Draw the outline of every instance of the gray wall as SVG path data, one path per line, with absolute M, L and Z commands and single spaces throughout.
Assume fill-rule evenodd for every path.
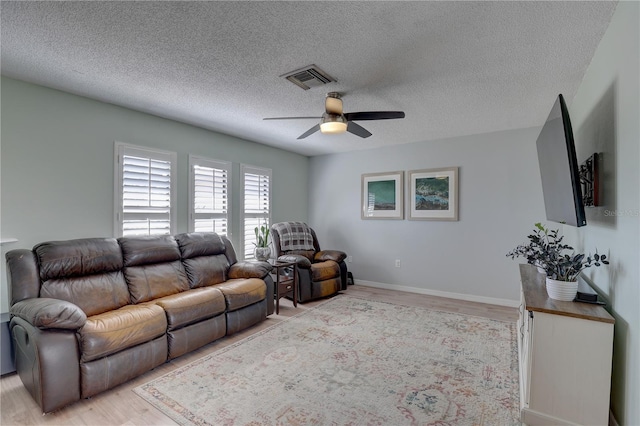
M 588 225 L 582 228 L 564 227 L 564 233 L 571 244 L 583 253 L 597 250 L 610 256 L 611 264 L 608 268 L 588 269 L 585 274 L 601 289 L 611 303 L 611 312 L 615 318 L 614 354 L 612 388 L 612 409 L 620 425 L 640 425 L 640 310 L 640 85 L 640 2 L 619 2 L 609 27 L 598 48 L 575 97 L 569 106 L 575 137 L 578 160 L 582 161 L 595 152 L 602 153 L 603 184 L 601 193 L 603 206 L 586 210 Z
M 506 253 L 523 240 L 535 222 L 545 218 L 535 143 L 540 128 L 533 128 L 433 141 L 341 154 L 313 157 L 310 166 L 311 195 L 309 220 L 318 232 L 322 247 L 343 249 L 354 258 L 349 267 L 354 273 L 355 279 L 373 285 L 428 294 L 447 295 L 471 300 L 516 305 L 519 298 L 519 279 L 517 263 L 505 257 Z M 361 220 L 361 174 L 405 170 L 405 189 L 409 170 L 436 168 L 459 166 L 459 221 Z M 400 259 L 400 268 L 395 267 L 395 259 Z M 409 200 L 405 195 L 405 208 Z
M 603 154 L 603 207 L 587 209 L 588 227 L 578 228 L 543 221 L 545 217 L 535 145 L 539 128 L 424 142 L 402 146 L 311 158 L 310 170 L 311 193 L 309 218 L 324 248 L 342 248 L 354 257 L 349 266 L 356 278 L 368 284 L 428 294 L 448 294 L 457 297 L 502 302 L 518 300 L 519 282 L 516 263 L 504 258 L 505 253 L 526 238 L 534 223 L 539 221 L 561 232 L 569 243 L 581 251 L 607 253 L 613 261 L 609 267 L 585 271 L 587 276 L 610 302 L 608 309 L 616 317 L 611 402 L 612 411 L 620 425 L 640 425 L 640 289 L 640 82 L 640 2 L 620 2 L 574 99 L 568 101 L 576 140 L 578 160 L 582 162 L 595 151 Z M 363 173 L 460 166 L 460 222 L 373 221 L 360 219 L 360 178 Z M 401 269 L 394 268 L 394 259 L 401 259 Z
M 193 154 L 233 162 L 233 193 L 239 194 L 239 164 L 244 163 L 273 169 L 272 221 L 307 220 L 308 212 L 307 192 L 308 158 L 304 156 L 85 98 L 3 77 L 1 83 L 1 210 L 0 233 L 2 238 L 18 238 L 18 242 L 1 246 L 3 259 L 6 251 L 15 248 L 30 248 L 41 241 L 113 235 L 113 199 L 114 141 L 174 151 L 178 152 L 178 232 L 186 232 L 188 225 L 188 155 Z M 8 311 L 5 265 L 2 261 L 0 297 L 2 313 Z M 234 197 L 232 207 L 235 224 L 232 229 L 235 248 L 239 248 L 238 197 Z

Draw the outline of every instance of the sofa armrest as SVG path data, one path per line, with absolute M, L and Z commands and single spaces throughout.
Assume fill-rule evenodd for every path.
M 6 267 L 7 285 L 11 296 L 10 301 L 11 305 L 21 300 L 38 297 L 40 289 L 40 280 L 38 264 L 35 255 L 31 250 L 21 249 L 17 249 L 6 252 Z
M 311 263 L 307 257 L 300 255 L 289 254 L 287 255 L 283 255 L 279 257 L 278 256 L 278 260 L 288 262 L 295 262 L 298 268 L 308 269 L 311 267 Z
M 81 387 L 79 358 L 80 354 L 75 330 L 55 329 L 42 329 L 34 326 L 20 317 L 13 316 L 10 323 L 11 333 L 13 339 L 17 372 L 32 397 L 40 406 L 43 413 L 48 413 L 59 409 L 80 399 Z
M 264 278 L 272 269 L 272 265 L 267 262 L 252 262 L 245 261 L 241 262 L 237 262 L 230 267 L 228 275 L 230 279 L 241 278 Z
M 323 250 L 316 253 L 314 257 L 314 261 L 319 262 L 330 260 L 332 260 L 339 263 L 346 259 L 347 255 L 344 252 L 336 250 Z
M 76 305 L 66 301 L 50 298 L 30 298 L 18 302 L 11 306 L 10 311 L 11 314 L 24 320 L 35 327 L 42 329 L 64 329 L 75 330 L 81 328 L 86 322 L 87 318 L 85 313 Z

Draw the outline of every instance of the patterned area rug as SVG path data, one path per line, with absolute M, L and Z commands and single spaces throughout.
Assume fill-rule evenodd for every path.
M 318 306 L 202 358 L 137 388 L 135 392 L 180 424 L 190 425 L 519 425 L 519 391 L 515 323 L 371 301 L 340 295 Z

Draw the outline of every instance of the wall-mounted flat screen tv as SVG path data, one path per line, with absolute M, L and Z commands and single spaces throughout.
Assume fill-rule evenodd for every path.
M 586 225 L 586 220 L 572 128 L 567 108 L 562 94 L 560 93 L 537 139 L 537 148 L 547 220 L 566 224 L 578 227 Z

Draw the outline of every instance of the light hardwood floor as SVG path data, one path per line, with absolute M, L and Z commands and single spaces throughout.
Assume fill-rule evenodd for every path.
M 297 310 L 289 300 L 281 299 L 280 315 L 273 314 L 265 321 L 251 328 L 214 342 L 198 350 L 167 363 L 137 378 L 92 398 L 83 400 L 55 412 L 44 415 L 23 386 L 17 374 L 10 374 L 0 378 L 0 424 L 4 426 L 13 425 L 131 425 L 176 425 L 174 422 L 134 393 L 132 389 L 167 373 L 252 334 L 312 307 L 323 301 L 317 301 L 298 305 Z M 397 291 L 362 286 L 357 284 L 349 287 L 345 294 L 377 301 L 385 301 L 398 304 L 423 307 L 437 310 L 461 313 L 506 321 L 517 321 L 517 308 L 511 308 Z

